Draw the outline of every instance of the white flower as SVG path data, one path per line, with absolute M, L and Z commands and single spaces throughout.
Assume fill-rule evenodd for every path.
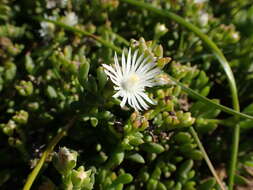
M 44 21 L 40 23 L 41 27 L 41 29 L 39 31 L 40 35 L 45 38 L 49 39 L 53 38 L 55 29 L 55 27 L 53 23 L 45 22 Z M 45 15 L 44 17 L 47 19 L 54 20 L 56 20 L 56 17 L 54 16 L 49 16 Z
M 233 32 L 232 37 L 233 38 L 236 40 L 239 40 L 240 36 L 239 37 L 239 33 L 235 32 Z
M 58 7 L 62 8 L 66 7 L 68 0 L 47 0 L 46 3 L 46 8 L 48 9 L 52 9 Z
M 203 3 L 209 1 L 207 0 L 193 0 L 195 1 L 193 2 L 198 4 L 199 3 Z
M 65 13 L 65 17 L 63 19 L 63 23 L 67 25 L 72 26 L 76 25 L 78 23 L 78 19 L 77 15 L 73 12 L 67 12 L 69 13 Z
M 199 22 L 201 26 L 206 26 L 208 23 L 209 17 L 208 13 L 201 11 L 199 14 Z
M 156 67 L 155 61 L 149 61 L 151 60 L 150 56 L 145 58 L 143 54 L 138 57 L 138 49 L 134 53 L 132 57 L 131 53 L 131 49 L 129 49 L 127 59 L 127 61 L 123 51 L 122 55 L 121 64 L 119 64 L 118 58 L 115 52 L 114 61 L 114 65 L 110 66 L 103 64 L 104 69 L 105 67 L 105 73 L 109 76 L 111 80 L 115 85 L 114 89 L 118 92 L 112 97 L 118 98 L 116 97 L 122 97 L 122 101 L 120 105 L 121 107 L 125 106 L 126 102 L 137 111 L 142 110 L 147 110 L 149 106 L 146 103 L 155 104 L 148 96 L 145 92 L 145 87 L 151 87 L 157 85 L 157 76 L 161 73 L 160 69 Z
M 56 1 L 52 0 L 48 0 L 46 3 L 46 7 L 47 9 L 51 9 L 55 7 L 56 7 Z

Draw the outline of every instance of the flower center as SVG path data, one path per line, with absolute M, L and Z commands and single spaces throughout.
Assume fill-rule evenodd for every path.
M 131 91 L 134 90 L 139 83 L 140 79 L 138 75 L 135 74 L 131 74 L 130 76 L 123 81 L 122 82 L 121 84 L 123 89 L 127 91 Z

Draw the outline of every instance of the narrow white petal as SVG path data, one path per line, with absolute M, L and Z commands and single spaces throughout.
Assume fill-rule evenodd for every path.
M 121 91 L 119 91 L 112 96 L 115 98 L 117 98 L 121 96 Z
M 103 67 L 108 71 L 109 71 L 114 75 L 116 75 L 114 76 L 118 78 L 119 77 L 118 73 L 114 70 L 114 68 L 108 65 L 104 64 L 102 64 Z
M 129 48 L 127 60 L 126 69 L 126 74 L 130 74 L 129 73 L 131 66 L 131 48 Z
M 132 96 L 134 95 L 130 94 L 127 94 L 128 98 L 128 104 L 132 107 L 133 107 L 132 100 Z
M 115 51 L 114 59 L 115 67 L 117 72 L 120 78 L 121 76 L 122 78 L 122 71 L 119 64 L 118 58 L 116 53 Z
M 138 50 L 137 49 L 134 53 L 131 65 L 132 65 L 131 70 L 134 71 L 134 67 L 136 62 L 136 59 L 138 54 Z
M 124 49 L 122 53 L 122 58 L 121 62 L 122 66 L 122 69 L 123 77 L 125 73 L 126 75 L 126 62 L 125 58 Z
M 127 96 L 123 96 L 122 102 L 120 104 L 121 107 L 124 107 L 126 103 L 127 99 Z
M 141 92 L 143 92 L 145 88 L 146 87 L 150 87 L 154 86 L 152 81 L 141 81 L 136 87 L 136 91 Z
M 117 77 L 116 77 L 112 74 L 109 72 L 105 70 L 105 73 L 109 76 L 113 83 L 119 86 L 120 85 L 117 79 Z
M 133 71 L 135 72 L 142 60 L 143 60 L 144 54 L 142 54 L 137 60 L 132 70 Z
M 145 65 L 149 58 L 150 57 L 146 57 L 141 63 L 137 69 L 136 68 L 136 72 L 137 72 Z
M 138 94 L 144 98 L 142 99 L 144 99 L 151 104 L 155 105 L 154 104 L 156 103 L 152 101 L 145 93 L 141 92 L 141 93 Z
M 146 73 L 141 74 L 143 75 L 143 76 L 146 80 L 155 78 L 157 75 L 161 74 L 161 70 L 157 68 L 155 69 L 154 69 Z
M 147 110 L 149 106 L 144 102 L 141 96 L 137 94 L 135 97 L 136 97 L 142 107 L 146 110 Z
M 147 72 L 154 68 L 156 65 L 154 62 L 150 62 L 146 64 L 141 68 L 140 67 L 139 71 L 135 71 L 138 72 L 142 73 Z
M 138 110 L 142 111 L 142 109 L 139 104 L 139 103 L 136 98 L 136 96 L 134 96 L 133 99 L 133 103 L 137 109 Z
M 114 86 L 114 90 L 121 90 L 121 87 L 117 86 Z

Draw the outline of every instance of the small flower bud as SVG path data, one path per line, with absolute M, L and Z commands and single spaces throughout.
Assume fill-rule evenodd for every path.
M 158 23 L 155 27 L 155 38 L 158 39 L 164 35 L 168 32 L 168 30 L 165 25 L 166 24 L 162 24 Z
M 77 15 L 73 12 L 69 12 L 65 13 L 65 16 L 62 20 L 63 23 L 67 25 L 72 26 L 76 25 L 78 23 L 78 19 Z
M 71 174 L 71 179 L 73 186 L 74 189 L 82 189 L 82 187 L 87 187 L 91 185 L 90 183 L 91 179 L 90 180 L 91 170 L 85 171 L 84 172 L 84 168 L 85 167 L 81 166 L 76 170 L 73 170 Z
M 163 49 L 162 45 L 159 45 L 154 48 L 154 52 L 156 57 L 163 57 Z
M 165 65 L 171 61 L 171 58 L 169 57 L 163 57 L 165 58 L 161 58 L 157 60 L 157 63 L 158 67 L 163 68 Z
M 207 25 L 208 23 L 209 17 L 208 13 L 204 12 L 200 12 L 199 19 L 199 23 L 202 27 Z
M 28 112 L 27 112 L 23 110 L 19 110 L 21 111 L 17 112 L 15 116 L 14 115 L 12 119 L 19 124 L 26 124 L 28 120 L 29 115 Z
M 11 136 L 12 136 L 13 133 L 17 126 L 15 122 L 13 120 L 9 120 L 9 122 L 5 125 L 3 127 L 3 131 L 6 135 Z
M 65 176 L 76 166 L 77 157 L 78 153 L 75 151 L 69 150 L 68 148 L 64 147 L 63 147 L 59 149 L 58 153 L 55 154 L 53 160 L 54 165 L 58 172 Z
M 98 125 L 98 119 L 95 117 L 91 117 L 90 120 L 92 126 L 95 127 Z
M 26 81 L 22 80 L 19 84 L 15 86 L 15 87 L 20 95 L 23 96 L 30 96 L 33 92 L 33 86 L 32 82 L 28 81 Z

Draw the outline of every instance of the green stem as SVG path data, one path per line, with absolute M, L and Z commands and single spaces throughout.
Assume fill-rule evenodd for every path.
M 225 120 L 213 119 L 205 119 L 206 121 L 212 123 L 222 125 L 227 127 L 231 127 L 236 121 Z
M 171 12 L 162 10 L 142 1 L 130 0 L 119 0 L 122 2 L 128 3 L 155 13 L 159 15 L 173 20 L 185 27 L 197 35 L 207 46 L 215 55 L 221 64 L 222 67 L 225 72 L 229 82 L 230 90 L 232 97 L 232 101 L 233 107 L 236 111 L 240 111 L 240 109 L 237 90 L 236 84 L 232 71 L 228 63 L 228 62 L 222 52 L 211 39 L 198 28 L 192 24 L 187 22 L 181 17 Z M 231 158 L 229 174 L 229 190 L 233 189 L 235 170 L 236 170 L 237 156 L 239 141 L 240 131 L 239 126 L 238 126 L 234 128 L 233 134 L 232 145 L 233 143 L 231 154 Z
M 205 122 L 212 124 L 216 124 L 228 127 L 232 127 L 230 126 L 233 125 L 236 121 L 235 120 L 231 120 L 225 119 L 226 120 L 216 119 L 209 119 L 205 118 L 205 120 L 204 118 Z
M 71 126 L 72 127 L 76 119 L 74 118 L 72 119 L 71 119 L 69 123 L 53 138 L 46 149 L 43 153 L 35 168 L 33 170 L 29 175 L 23 188 L 23 190 L 30 190 L 31 187 L 33 183 L 40 171 L 45 161 L 48 156 L 53 150 L 54 148 L 58 143 L 67 133 L 67 132 Z
M 219 178 L 215 170 L 215 169 L 212 164 L 204 148 L 204 147 L 201 142 L 197 134 L 197 133 L 193 127 L 189 127 L 191 128 L 189 129 L 194 139 L 203 155 L 206 162 L 212 174 L 215 178 L 217 182 L 221 188 L 222 190 L 226 190 L 223 184 Z
M 100 37 L 86 31 L 79 29 L 75 27 L 70 26 L 60 22 L 52 20 L 39 17 L 36 17 L 33 19 L 44 22 L 49 22 L 54 24 L 64 29 L 72 32 L 81 34 L 81 35 L 89 37 L 97 41 L 106 47 L 110 48 L 117 52 L 117 53 L 121 53 L 122 51 L 122 50 L 113 44 L 105 40 Z
M 174 78 L 168 75 L 168 78 L 172 81 L 177 85 L 181 87 L 183 91 L 184 91 L 193 98 L 197 99 L 201 101 L 206 104 L 216 108 L 220 110 L 233 115 L 237 117 L 241 117 L 246 119 L 250 119 L 253 120 L 253 116 L 242 113 L 227 107 L 213 101 L 199 94 L 190 88 L 186 87 L 185 85 L 178 81 Z M 167 88 L 167 85 L 163 86 L 160 88 Z
M 229 174 L 233 173 L 233 175 L 230 175 L 229 180 L 229 190 L 233 190 L 234 182 L 234 178 L 235 178 L 234 176 L 236 171 L 237 159 L 238 152 L 239 146 L 240 133 L 240 129 L 239 125 L 236 125 L 234 128 L 233 135 L 232 144 L 231 161 L 229 170 Z

